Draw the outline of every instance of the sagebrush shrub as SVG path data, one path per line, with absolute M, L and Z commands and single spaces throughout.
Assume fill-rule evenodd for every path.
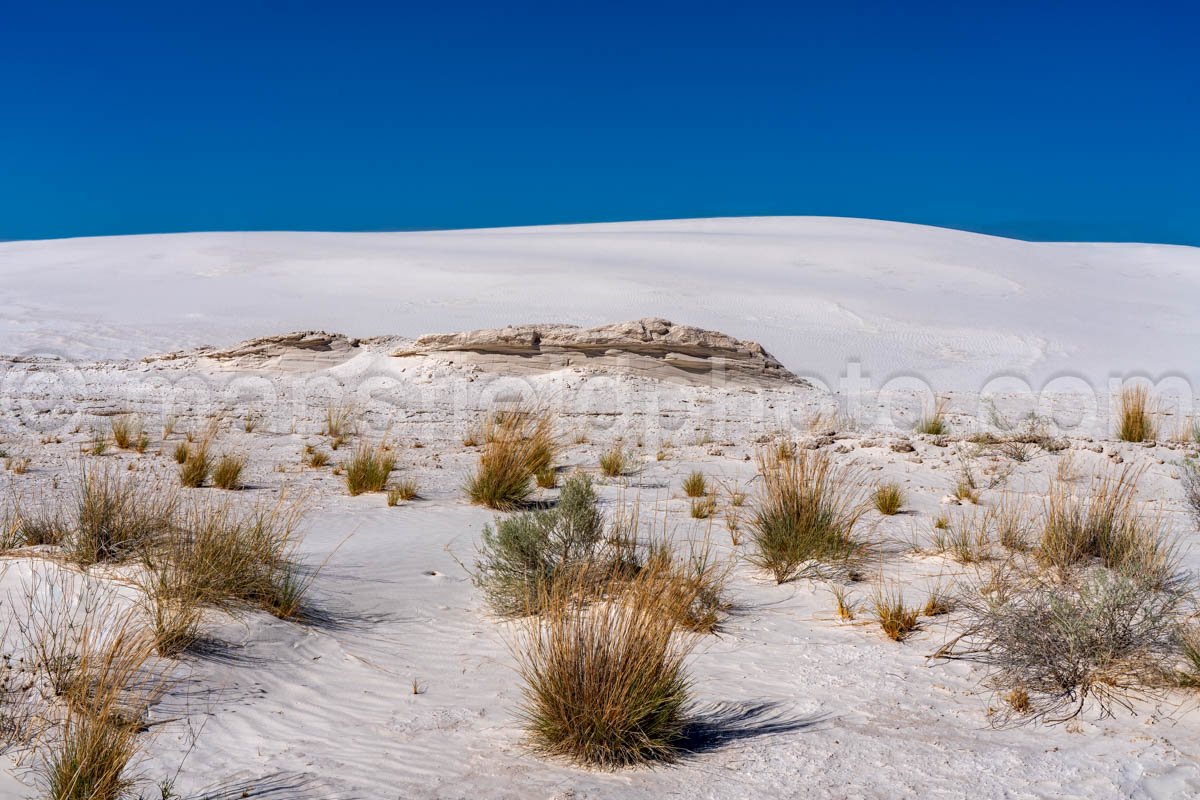
M 602 542 L 605 524 L 591 481 L 586 475 L 578 474 L 567 480 L 562 487 L 558 504 L 550 509 L 517 513 L 485 527 L 476 564 L 474 579 L 498 614 L 515 615 L 537 612 L 554 582 L 576 571 L 589 569 L 598 563 L 597 551 Z
M 1099 567 L 1090 571 L 1075 585 L 1033 580 L 1003 593 L 970 601 L 964 633 L 941 650 L 939 656 L 974 661 L 988 668 L 987 684 L 1001 694 L 1021 690 L 1026 696 L 1025 708 L 1033 719 L 1059 723 L 1079 715 L 1092 699 L 1106 715 L 1116 706 L 1128 706 L 1130 699 L 1161 686 L 1169 664 L 1176 659 L 1178 622 L 1184 598 L 1180 593 L 1162 591 Z

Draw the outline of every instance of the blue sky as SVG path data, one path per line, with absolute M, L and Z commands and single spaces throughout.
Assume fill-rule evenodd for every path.
M 169 231 L 256 229 L 387 230 L 730 215 L 814 214 L 898 219 L 1036 239 L 1140 240 L 1200 245 L 1200 7 L 1193 3 L 949 3 L 498 2 L 494 3 L 8 3 L 0 27 L 0 239 Z

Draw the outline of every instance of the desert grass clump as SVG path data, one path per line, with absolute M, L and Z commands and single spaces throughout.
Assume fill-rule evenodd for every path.
M 212 467 L 211 480 L 215 487 L 226 490 L 240 490 L 243 486 L 242 475 L 247 462 L 246 457 L 232 454 L 223 454 Z
M 351 402 L 347 401 L 339 403 L 332 403 L 325 408 L 325 424 L 323 432 L 330 440 L 330 448 L 336 451 L 356 430 L 354 422 L 357 413 L 356 406 Z
M 830 585 L 830 590 L 835 602 L 835 610 L 840 620 L 847 621 L 852 621 L 856 618 L 859 606 L 859 602 L 850 599 L 846 585 L 834 583 Z
M 117 447 L 123 450 L 137 449 L 138 444 L 144 439 L 143 427 L 140 418 L 131 414 L 122 414 L 111 418 L 110 425 L 113 441 Z M 146 449 L 143 445 L 142 450 Z
M 991 559 L 993 554 L 992 530 L 995 523 L 996 511 L 989 509 L 968 514 L 961 514 L 944 529 L 934 530 L 934 547 L 937 552 L 950 556 L 954 560 L 963 564 L 979 563 Z
M 385 491 L 390 474 L 395 469 L 395 456 L 381 444 L 373 447 L 365 443 L 360 443 L 350 458 L 343 465 L 348 493 L 353 497 L 368 492 L 380 492 Z
M 512 510 L 524 504 L 532 492 L 530 472 L 527 465 L 527 455 L 523 440 L 511 435 L 496 439 L 486 444 L 480 456 L 475 473 L 467 480 L 464 488 L 472 502 L 499 510 Z
M 520 426 L 520 435 L 525 440 L 526 468 L 533 475 L 543 474 L 553 469 L 555 458 L 559 451 L 559 444 L 553 433 L 552 418 L 547 414 L 532 414 L 524 418 L 524 424 Z
M 1039 450 L 1036 444 L 1018 439 L 1009 439 L 997 443 L 995 447 L 1000 454 L 1017 463 L 1026 463 L 1032 460 Z
M 920 609 L 906 606 L 902 591 L 897 588 L 886 588 L 878 587 L 871 599 L 871 610 L 881 629 L 888 638 L 897 642 L 902 641 L 918 628 Z
M 99 457 L 105 454 L 108 448 L 108 438 L 101 430 L 94 430 L 89 447 L 87 450 L 91 455 Z
M 247 605 L 261 608 L 283 619 L 299 614 L 313 575 L 298 559 L 299 530 L 304 514 L 304 505 L 283 500 L 242 509 L 228 502 L 200 502 L 183 508 L 172 531 L 142 556 L 148 573 L 161 585 L 154 587 L 167 610 L 186 620 L 188 608 L 203 605 L 232 609 Z
M 1127 467 L 1118 473 L 1108 473 L 1095 479 L 1088 494 L 1077 494 L 1061 483 L 1052 486 L 1045 501 L 1043 529 L 1036 553 L 1040 563 L 1064 576 L 1073 568 L 1086 567 L 1093 561 L 1149 585 L 1163 587 L 1172 582 L 1177 575 L 1176 550 L 1164 531 L 1163 521 L 1156 514 L 1143 512 L 1136 504 L 1135 493 L 1141 470 Z
M 39 708 L 40 723 L 30 741 L 32 771 L 41 796 L 58 800 L 125 800 L 139 781 L 133 767 L 144 745 L 143 736 L 150 710 L 168 686 L 166 671 L 155 661 L 152 642 L 134 613 L 107 596 L 100 597 L 86 587 L 73 587 L 91 598 L 78 606 L 75 594 L 41 596 L 36 573 L 33 584 L 26 587 L 26 600 L 47 610 L 52 618 L 71 621 L 68 630 L 23 628 L 24 650 L 20 661 L 30 672 L 32 683 L 44 686 L 31 698 Z M 28 636 L 50 635 L 54 646 Z M 49 588 L 67 588 L 67 584 L 55 580 Z
M 31 463 L 31 459 L 27 457 L 10 456 L 5 459 L 5 465 L 6 469 L 16 475 L 23 475 L 27 473 Z
M 922 615 L 929 617 L 941 616 L 950 613 L 955 608 L 955 601 L 952 595 L 947 592 L 942 586 L 938 585 L 933 587 L 930 591 L 925 604 L 921 611 Z
M 566 580 L 580 580 L 579 574 L 607 569 L 599 554 L 604 535 L 605 522 L 590 478 L 578 473 L 564 483 L 558 504 L 552 508 L 515 514 L 485 527 L 475 565 L 474 580 L 496 612 L 508 616 L 538 613 L 552 592 L 554 584 Z
M 184 464 L 187 461 L 190 454 L 190 449 L 189 444 L 185 441 L 180 441 L 174 446 L 172 453 L 172 457 L 175 462 L 180 465 Z
M 105 709 L 89 710 L 69 708 L 58 733 L 61 738 L 54 750 L 46 755 L 42 770 L 49 800 L 122 800 L 135 782 L 127 773 L 138 751 L 137 731 L 134 725 L 107 719 Z
M 1025 583 L 996 597 L 986 597 L 967 606 L 965 630 L 936 655 L 980 663 L 989 669 L 985 684 L 1002 694 L 1020 690 L 1029 697 L 1022 716 L 1053 723 L 1067 721 L 1082 713 L 1091 699 L 1105 716 L 1118 706 L 1129 708 L 1133 698 L 1156 691 L 1163 684 L 1167 666 L 1176 660 L 1178 622 L 1184 598 L 1181 593 L 1159 591 L 1135 580 L 1104 569 L 1093 569 L 1072 586 L 1028 577 Z M 1001 723 L 1010 719 L 1001 712 Z
M 956 499 L 963 502 L 968 502 L 975 505 L 979 505 L 979 493 L 977 488 L 968 480 L 961 480 L 956 484 L 953 495 Z
M 1182 627 L 1178 633 L 1179 645 L 1183 658 L 1183 668 L 1178 674 L 1179 683 L 1190 688 L 1200 688 L 1200 628 L 1192 627 Z
M 727 585 L 733 565 L 733 561 L 717 559 L 708 538 L 700 542 L 689 542 L 686 552 L 677 553 L 669 541 L 663 540 L 651 543 L 646 557 L 633 574 L 644 585 L 657 586 L 665 606 L 680 628 L 691 632 L 709 634 L 717 631 L 731 605 L 727 595 Z M 628 580 L 630 563 L 627 559 L 610 566 L 609 581 Z M 605 587 L 604 595 L 611 591 L 611 587 Z
M 302 462 L 307 466 L 313 468 L 319 468 L 327 465 L 330 460 L 329 454 L 312 445 L 305 445 L 302 457 Z
M 527 409 L 521 405 L 495 410 L 484 422 L 479 435 L 488 444 L 505 439 L 522 440 L 522 449 L 527 470 L 533 475 L 551 468 L 560 448 L 558 440 L 554 435 L 552 418 L 548 412 Z
M 803 450 L 790 460 L 782 461 L 771 458 L 769 453 L 760 452 L 758 460 L 762 484 L 757 508 L 750 520 L 751 538 L 755 552 L 750 556 L 752 563 L 772 573 L 777 582 L 782 583 L 807 574 L 818 574 L 830 565 L 845 567 L 866 553 L 866 544 L 856 536 L 855 529 L 866 507 L 855 473 L 836 467 L 824 452 Z
M 708 494 L 709 489 L 707 481 L 703 473 L 697 471 L 693 471 L 682 481 L 682 488 L 688 498 L 700 498 Z
M 599 463 L 600 468 L 603 475 L 610 478 L 618 477 L 626 473 L 628 469 L 628 457 L 620 444 L 616 444 L 611 448 L 600 456 Z
M 150 621 L 154 637 L 154 646 L 158 655 L 165 658 L 174 657 L 187 650 L 198 638 L 203 615 L 203 599 L 186 569 L 187 561 L 176 562 L 169 558 L 160 558 L 157 551 L 146 550 L 144 561 L 144 571 L 139 584 L 143 592 L 143 603 Z
M 196 443 L 196 446 L 188 449 L 186 457 L 179 467 L 178 473 L 181 486 L 185 488 L 200 488 L 207 482 L 212 466 L 212 462 L 207 441 Z
M 608 599 L 589 605 L 580 603 L 570 585 L 558 585 L 548 598 L 546 615 L 529 620 L 515 647 L 524 688 L 521 712 L 531 747 L 542 754 L 601 769 L 615 769 L 673 760 L 679 755 L 689 714 L 690 684 L 685 662 L 695 640 L 678 634 L 670 604 L 651 575 L 621 585 Z
M 877 511 L 882 514 L 888 516 L 895 515 L 902 510 L 905 500 L 903 491 L 898 484 L 891 482 L 878 486 L 872 496 L 872 501 Z
M 388 506 L 396 506 L 400 502 L 406 502 L 418 498 L 418 486 L 415 480 L 409 479 L 405 479 L 394 484 L 387 489 L 387 502 Z
M 549 415 L 516 409 L 495 413 L 485 424 L 484 434 L 485 444 L 475 472 L 467 481 L 465 489 L 472 502 L 500 510 L 512 510 L 524 504 L 532 492 L 531 478 L 552 468 L 558 447 Z
M 884 634 L 895 642 L 903 642 L 912 632 L 917 630 L 921 609 L 905 606 L 904 593 L 898 588 L 885 589 L 878 586 L 871 596 L 871 612 Z
M 994 520 L 997 539 L 1002 547 L 1015 552 L 1026 552 L 1032 548 L 1032 526 L 1023 501 L 1011 495 L 1005 495 L 995 509 Z
M 144 482 L 121 470 L 93 465 L 84 465 L 81 470 L 75 498 L 75 525 L 66 537 L 68 550 L 72 559 L 84 567 L 100 562 L 122 560 L 170 529 L 177 501 L 174 491 L 155 482 Z
M 1117 435 L 1120 440 L 1130 442 L 1143 442 L 1154 441 L 1157 435 L 1157 426 L 1152 405 L 1152 399 L 1148 388 L 1142 384 L 1123 388 L 1118 400 L 1117 411 Z
M 548 489 L 556 488 L 558 485 L 558 472 L 553 466 L 549 466 L 537 472 L 534 476 L 536 484 L 539 488 Z
M 948 431 L 948 426 L 946 418 L 948 407 L 948 401 L 944 398 L 937 398 L 931 408 L 927 408 L 915 425 L 914 430 L 918 433 L 930 435 L 945 435 Z
M 689 511 L 691 517 L 695 519 L 707 519 L 711 517 L 716 513 L 717 507 L 717 501 L 715 496 L 711 495 L 705 495 L 691 500 Z
M 0 549 L 7 550 L 19 547 L 29 547 L 43 545 L 59 546 L 68 538 L 70 527 L 56 502 L 27 503 L 19 501 L 13 501 L 10 507 L 0 514 Z

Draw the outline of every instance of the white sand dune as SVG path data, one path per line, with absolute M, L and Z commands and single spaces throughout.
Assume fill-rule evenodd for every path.
M 1159 245 L 1032 243 L 909 224 L 840 218 L 740 218 L 411 233 L 196 233 L 0 243 L 0 353 L 55 352 L 73 358 L 133 357 L 206 343 L 226 345 L 248 337 L 318 327 L 355 336 L 429 333 L 547 320 L 589 325 L 656 315 L 758 341 L 794 371 L 833 383 L 852 359 L 878 384 L 894 374 L 919 374 L 940 389 L 974 390 L 997 373 L 1024 375 L 1036 386 L 1050 376 L 1072 372 L 1098 385 L 1114 374 L 1180 374 L 1195 382 L 1200 338 L 1193 311 L 1200 302 L 1200 248 Z
M 2 473 L 13 495 L 68 503 L 83 459 L 147 481 L 179 482 L 171 449 L 224 414 L 217 449 L 248 456 L 245 492 L 187 489 L 187 502 L 274 502 L 281 494 L 304 498 L 309 511 L 301 555 L 320 569 L 310 589 L 317 620 L 302 625 L 255 611 L 205 616 L 206 646 L 186 654 L 136 770 L 150 782 L 178 773 L 177 792 L 190 800 L 249 797 L 279 800 L 762 798 L 1039 798 L 1172 800 L 1200 796 L 1200 709 L 1195 692 L 1165 689 L 1103 719 L 1095 707 L 1069 725 L 993 729 L 982 668 L 926 658 L 957 631 L 955 615 L 925 619 L 912 640 L 893 643 L 865 618 L 840 621 L 828 585 L 809 579 L 776 586 L 726 533 L 729 507 L 717 522 L 692 519 L 680 480 L 695 468 L 724 485 L 754 490 L 754 452 L 784 431 L 857 472 L 865 486 L 896 480 L 907 493 L 906 512 L 889 518 L 870 511 L 863 532 L 880 545 L 877 571 L 849 589 L 865 603 L 876 579 L 899 586 L 919 605 L 934 585 L 974 593 L 995 563 L 961 565 L 933 548 L 934 520 L 943 513 L 964 524 L 1012 493 L 1035 514 L 1052 479 L 1086 489 L 1088 475 L 1128 465 L 1181 549 L 1183 568 L 1200 573 L 1195 527 L 1180 485 L 1178 464 L 1196 444 L 1113 442 L 1107 422 L 1072 436 L 1021 461 L 963 441 L 981 422 L 956 393 L 949 441 L 862 419 L 840 421 L 837 436 L 806 426 L 829 397 L 797 385 L 762 388 L 681 385 L 566 370 L 516 380 L 435 358 L 395 358 L 380 344 L 303 370 L 238 368 L 197 358 L 96 364 L 56 371 L 41 363 L 0 362 L 0 441 L 8 455 L 32 460 L 27 474 Z M 758 341 L 793 371 L 832 382 L 853 358 L 876 380 L 911 373 L 968 395 L 992 374 L 1019 373 L 1034 381 L 1067 371 L 1100 384 L 1116 373 L 1198 377 L 1200 249 L 1151 245 L 1037 244 L 909 225 L 848 219 L 784 218 L 675 221 L 436 233 L 218 233 L 0 243 L 0 353 L 55 353 L 81 359 L 118 359 L 301 329 L 404 336 L 546 320 L 591 325 L 656 315 Z M 679 541 L 712 537 L 717 555 L 730 558 L 733 607 L 718 636 L 705 637 L 690 662 L 701 729 L 680 765 L 614 773 L 594 772 L 535 757 L 524 744 L 511 624 L 494 617 L 467 571 L 490 512 L 466 503 L 461 485 L 480 454 L 462 436 L 511 382 L 554 398 L 562 468 L 595 473 L 600 454 L 621 441 L 636 466 L 631 476 L 598 480 L 604 511 L 612 516 L 639 500 L 645 529 L 663 527 Z M 301 464 L 305 445 L 326 450 L 325 404 L 352 396 L 360 440 L 392 442 L 399 476 L 419 482 L 421 498 L 392 508 L 379 493 L 349 497 L 341 475 Z M 148 451 L 81 456 L 118 410 L 139 413 L 155 437 Z M 0 572 L 0 631 L 21 611 L 22 579 L 40 560 L 17 553 Z M 28 763 L 0 771 L 0 800 L 34 800 Z M 980 477 L 982 507 L 946 504 L 967 464 Z M 170 440 L 157 427 L 167 416 L 179 418 Z

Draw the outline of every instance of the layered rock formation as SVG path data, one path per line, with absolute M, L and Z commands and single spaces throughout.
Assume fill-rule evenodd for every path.
M 708 384 L 725 382 L 759 384 L 796 383 L 801 381 L 757 343 L 740 340 L 719 332 L 674 323 L 657 317 L 587 328 L 563 324 L 533 324 L 455 333 L 424 335 L 393 354 L 398 357 L 442 355 L 489 370 L 519 372 L 542 372 L 571 367 L 622 371 L 654 378 Z

